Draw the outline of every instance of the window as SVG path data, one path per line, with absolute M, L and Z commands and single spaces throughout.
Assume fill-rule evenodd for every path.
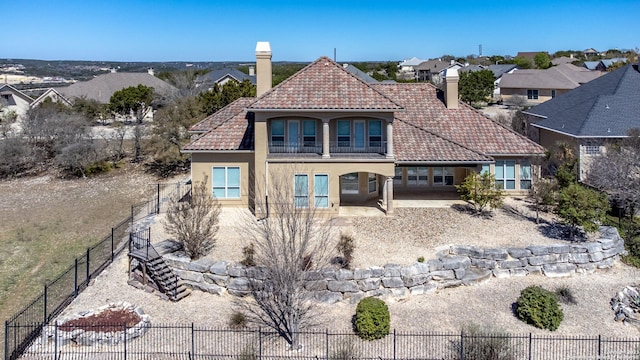
M 407 167 L 407 186 L 418 186 L 422 185 L 424 186 L 428 185 L 428 167 Z
M 395 167 L 394 179 L 393 180 L 394 185 L 402 185 L 403 172 L 403 168 L 401 167 Z
M 349 120 L 337 120 L 337 139 L 339 147 L 350 147 L 351 143 L 351 125 Z
M 213 167 L 212 185 L 213 191 L 213 196 L 219 199 L 235 199 L 240 198 L 240 167 Z
M 303 147 L 316 147 L 316 120 L 303 120 Z
M 309 206 L 308 180 L 308 175 L 304 174 L 294 174 L 294 206 L 296 207 L 305 208 Z
M 601 149 L 600 146 L 585 146 L 585 151 L 587 155 L 597 155 L 601 153 Z
M 356 120 L 353 122 L 354 126 L 354 146 L 355 148 L 359 148 L 361 149 L 365 147 L 366 140 L 365 137 L 365 121 L 361 120 Z
M 359 192 L 358 179 L 358 173 L 348 173 L 350 174 L 343 175 L 342 178 L 342 186 L 341 193 L 344 194 L 358 194 Z
M 527 90 L 527 99 L 532 100 L 537 100 L 538 98 L 538 91 L 537 89 L 535 90 Z
M 515 189 L 515 161 L 511 160 L 500 160 L 495 162 L 495 178 L 496 188 L 500 189 L 504 189 L 511 190 Z
M 434 173 L 433 180 L 433 184 L 437 186 L 452 186 L 454 183 L 454 167 L 437 167 L 433 169 Z
M 531 166 L 529 162 L 524 161 L 520 163 L 520 189 L 524 190 L 531 189 L 532 180 L 531 179 Z
M 280 145 L 280 146 L 284 145 L 285 133 L 285 120 L 271 120 L 271 144 L 274 145 Z
M 329 195 L 328 188 L 329 187 L 328 180 L 328 175 L 324 174 L 315 174 L 314 177 L 314 199 L 316 208 L 329 208 L 328 193 Z
M 557 90 L 553 89 L 551 91 L 551 97 L 554 98 L 556 97 L 556 91 Z
M 369 193 L 372 193 L 376 191 L 376 187 L 377 181 L 376 174 L 372 173 L 369 173 L 368 176 L 368 189 Z
M 374 148 L 378 148 L 382 147 L 382 125 L 380 120 L 373 120 L 369 122 L 369 146 Z
M 481 170 L 480 174 L 482 174 L 486 172 L 486 173 L 490 173 L 490 165 L 488 164 L 483 164 Z

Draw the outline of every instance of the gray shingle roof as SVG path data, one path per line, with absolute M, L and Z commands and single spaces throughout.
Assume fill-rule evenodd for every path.
M 358 77 L 362 80 L 368 83 L 378 83 L 379 81 L 362 71 L 356 67 L 350 64 L 345 64 L 344 68 L 350 73 Z
M 519 70 L 510 74 L 503 74 L 500 86 L 502 88 L 530 89 L 561 89 L 566 90 L 573 89 L 600 76 L 601 72 L 592 71 L 569 64 L 563 64 L 543 70 L 537 70 L 533 69 Z
M 196 81 L 198 83 L 217 83 L 224 79 L 227 76 L 231 77 L 237 81 L 241 82 L 245 80 L 249 80 L 252 84 L 256 85 L 256 77 L 247 75 L 241 71 L 234 68 L 222 68 L 224 69 L 213 70 L 206 74 L 199 77 Z
M 121 90 L 128 87 L 142 85 L 154 88 L 154 92 L 163 95 L 169 95 L 177 90 L 175 87 L 156 77 L 147 73 L 108 73 L 96 77 L 86 82 L 79 82 L 64 88 L 60 88 L 59 92 L 69 100 L 80 97 L 85 97 L 88 99 L 94 99 L 103 104 L 109 103 L 110 99 L 114 92 Z
M 538 122 L 534 126 L 568 134 L 574 137 L 624 137 L 630 128 L 640 128 L 640 75 L 637 64 L 623 66 L 624 67 L 600 77 L 586 84 L 546 102 L 529 109 L 526 113 L 546 118 Z

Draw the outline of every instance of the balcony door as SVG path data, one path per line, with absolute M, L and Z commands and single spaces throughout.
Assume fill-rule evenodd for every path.
M 359 149 L 364 149 L 365 147 L 366 142 L 365 129 L 366 129 L 365 122 L 364 120 L 355 120 L 354 123 L 354 148 Z
M 289 150 L 292 151 L 297 151 L 300 143 L 299 139 L 300 129 L 300 122 L 297 120 L 290 120 L 287 122 L 288 130 L 288 137 L 287 141 Z

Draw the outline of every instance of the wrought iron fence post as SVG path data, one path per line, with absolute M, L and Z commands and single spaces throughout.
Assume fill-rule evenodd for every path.
M 4 342 L 4 360 L 8 360 L 9 347 L 8 344 L 9 343 L 8 338 L 9 326 L 9 322 L 7 319 L 5 322 Z
M 89 285 L 90 275 L 90 250 L 91 249 L 87 248 L 86 256 L 87 260 L 86 271 L 86 282 L 87 286 Z
M 79 259 L 75 258 L 74 275 L 74 297 L 75 299 L 78 295 L 78 260 Z
M 161 186 L 159 182 L 157 185 L 157 209 L 156 214 L 160 214 L 160 188 Z
M 602 354 L 601 353 L 601 336 L 599 333 L 598 338 L 598 358 L 600 359 Z
M 529 336 L 529 350 L 528 359 L 531 360 L 532 358 L 532 333 L 530 333 Z
M 258 330 L 259 349 L 258 359 L 262 360 L 262 332 L 260 327 Z
M 326 354 L 325 359 L 328 360 L 329 358 L 329 336 L 328 329 L 325 330 L 326 338 L 326 343 L 325 341 L 326 347 Z
M 191 326 L 191 351 L 194 358 L 195 358 L 195 343 L 194 339 L 195 333 L 194 328 L 194 324 L 192 321 Z
M 134 230 L 134 205 L 131 205 L 131 232 L 135 231 Z
M 124 322 L 123 338 L 124 354 L 124 360 L 128 359 L 127 358 L 127 338 L 126 334 L 127 334 L 126 322 Z
M 114 229 L 112 226 L 111 231 L 111 262 L 115 261 L 114 260 Z
M 394 327 L 393 334 L 393 359 L 396 360 L 396 330 Z
M 57 352 L 58 346 L 58 331 L 57 322 L 55 322 L 54 325 L 54 360 L 57 360 L 58 356 Z
M 464 333 L 465 332 L 461 331 L 460 336 L 460 359 L 463 360 L 465 359 L 464 354 Z
M 43 324 L 46 324 L 47 322 L 47 286 L 45 283 L 43 291 L 43 307 L 44 305 L 43 312 Z

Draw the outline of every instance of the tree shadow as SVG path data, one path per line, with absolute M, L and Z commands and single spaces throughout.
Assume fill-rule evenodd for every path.
M 470 215 L 468 216 L 479 217 L 485 219 L 489 219 L 493 218 L 493 210 L 484 210 L 479 212 L 475 210 L 473 206 L 469 204 L 454 204 L 450 207 L 460 213 Z

